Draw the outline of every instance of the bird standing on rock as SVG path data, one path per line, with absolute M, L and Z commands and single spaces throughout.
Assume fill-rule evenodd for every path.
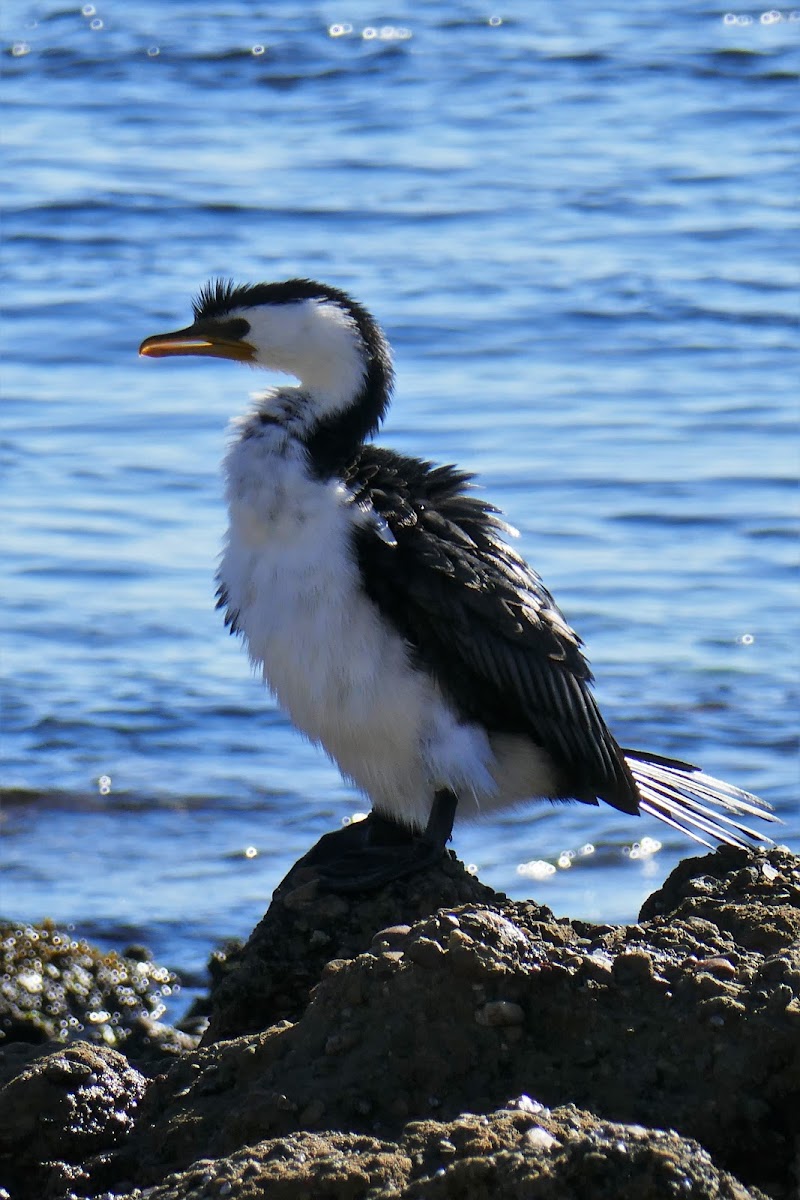
M 292 375 L 298 384 L 269 389 L 237 423 L 225 463 L 229 525 L 219 573 L 219 600 L 229 627 L 244 638 L 251 659 L 298 729 L 323 748 L 373 805 L 368 818 L 321 838 L 312 855 L 323 883 L 338 891 L 368 890 L 437 862 L 445 851 L 456 813 L 473 816 L 530 799 L 602 801 L 628 814 L 646 812 L 702 842 L 708 837 L 740 846 L 764 840 L 744 819 L 775 820 L 762 800 L 678 761 L 619 747 L 597 708 L 581 644 L 540 579 L 507 542 L 513 532 L 494 507 L 472 494 L 469 475 L 372 445 L 389 403 L 393 382 L 390 347 L 373 316 L 340 289 L 300 278 L 284 282 L 241 286 L 217 280 L 200 291 L 189 328 L 146 338 L 139 351 L 148 358 L 196 354 L 226 358 Z

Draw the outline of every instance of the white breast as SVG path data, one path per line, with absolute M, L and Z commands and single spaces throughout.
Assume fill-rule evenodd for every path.
M 379 810 L 419 829 L 426 823 L 434 790 L 447 786 L 479 803 L 497 790 L 490 771 L 493 757 L 485 731 L 461 724 L 429 678 L 411 665 L 403 639 L 382 621 L 377 610 L 361 589 L 352 541 L 355 524 L 367 519 L 341 483 L 310 478 L 301 447 L 278 428 L 251 420 L 231 448 L 225 464 L 230 522 L 220 575 L 252 660 L 296 726 L 325 750 Z

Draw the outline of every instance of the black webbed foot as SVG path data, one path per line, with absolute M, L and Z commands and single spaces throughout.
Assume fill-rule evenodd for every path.
M 359 852 L 348 852 L 318 872 L 318 883 L 327 890 L 343 894 L 377 890 L 388 883 L 414 874 L 440 861 L 445 848 L 426 844 L 421 836 L 417 836 L 409 844 L 392 847 L 368 847 Z
M 457 800 L 451 792 L 443 791 L 435 794 L 428 823 L 423 834 L 417 834 L 373 811 L 363 820 L 323 836 L 302 861 L 302 865 L 315 867 L 319 884 L 328 890 L 344 894 L 374 890 L 390 882 L 416 873 L 436 864 L 444 855 L 452 830 Z

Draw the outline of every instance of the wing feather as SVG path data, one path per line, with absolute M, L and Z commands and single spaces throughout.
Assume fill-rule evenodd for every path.
M 598 797 L 629 813 L 639 810 L 636 786 L 621 751 L 602 720 L 590 690 L 591 674 L 579 642 L 539 577 L 504 539 L 510 531 L 497 510 L 469 491 L 470 477 L 449 466 L 437 466 L 370 446 L 362 447 L 344 480 L 361 505 L 369 505 L 392 532 L 396 545 L 378 537 L 368 521 L 359 528 L 355 550 L 368 593 L 426 666 L 432 666 L 440 686 L 466 719 L 479 721 L 491 731 L 524 734 L 548 751 L 563 773 L 563 794 L 595 804 Z

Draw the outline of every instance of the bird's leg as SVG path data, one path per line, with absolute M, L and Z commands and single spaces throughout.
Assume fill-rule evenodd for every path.
M 422 841 L 440 849 L 443 854 L 448 843 L 451 838 L 458 801 L 457 795 L 448 789 L 442 789 L 435 793 L 427 826 L 422 836 Z
M 458 800 L 453 792 L 443 789 L 435 794 L 428 822 L 423 834 L 416 834 L 407 828 L 374 811 L 365 819 L 323 836 L 301 861 L 302 865 L 316 867 L 320 884 L 329 890 L 344 893 L 374 890 L 393 880 L 406 877 L 435 864 L 442 858 L 451 835 Z

